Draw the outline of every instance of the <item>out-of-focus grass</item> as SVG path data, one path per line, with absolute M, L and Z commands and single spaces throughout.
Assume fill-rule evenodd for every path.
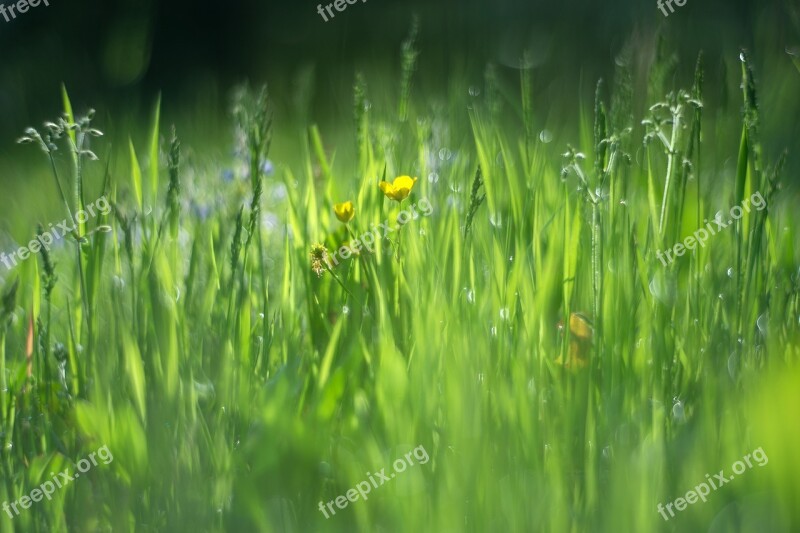
M 562 128 L 542 124 L 529 70 L 521 70 L 519 102 L 508 99 L 490 68 L 481 94 L 459 86 L 445 106 L 433 111 L 414 97 L 412 40 L 406 45 L 402 87 L 358 76 L 354 92 L 355 134 L 337 135 L 297 120 L 289 165 L 276 158 L 274 175 L 266 167 L 269 110 L 258 95 L 244 92 L 237 105 L 239 157 L 228 183 L 213 164 L 186 165 L 185 151 L 152 114 L 149 134 L 125 146 L 126 172 L 94 170 L 98 179 L 82 186 L 114 199 L 114 214 L 89 224 L 110 224 L 114 233 L 95 233 L 82 246 L 67 238 L 55 252 L 57 282 L 49 299 L 45 258 L 26 261 L 7 278 L 0 333 L 3 469 L 0 501 L 13 501 L 104 444 L 116 457 L 13 520 L 0 513 L 1 531 L 750 531 L 754 522 L 783 532 L 799 527 L 795 413 L 799 392 L 797 223 L 779 195 L 780 166 L 763 153 L 752 75 L 743 62 L 744 116 L 715 117 L 713 124 L 738 123 L 739 152 L 708 132 L 700 63 L 694 85 L 682 92 L 664 86 L 663 63 L 655 63 L 650 90 L 662 101 L 647 117 L 633 117 L 629 85 L 599 86 L 595 102 L 584 103 L 574 150 L 549 140 Z M 349 198 L 357 208 L 350 229 L 356 236 L 402 209 L 380 193 L 378 180 L 408 173 L 421 177 L 404 206 L 427 197 L 435 211 L 403 227 L 398 260 L 389 240 L 346 262 L 321 277 L 312 274 L 309 253 L 315 242 L 337 247 L 349 239 L 331 206 Z M 656 255 L 757 190 L 770 206 L 711 238 L 708 246 L 663 268 Z M 751 470 L 666 523 L 655 510 L 761 445 L 770 463 Z M 432 457 L 326 520 L 316 506 L 331 500 L 420 444 Z M 570 345 L 555 325 L 575 311 L 591 316 L 595 331 L 586 369 L 564 368 Z M 80 177 L 68 156 L 55 165 L 68 191 Z M 26 375 L 28 318 L 35 324 L 31 376 Z M 729 175 L 715 176 L 707 160 L 737 161 Z M 485 203 L 469 205 L 479 167 Z M 475 213 L 469 232 L 464 231 L 469 208 Z

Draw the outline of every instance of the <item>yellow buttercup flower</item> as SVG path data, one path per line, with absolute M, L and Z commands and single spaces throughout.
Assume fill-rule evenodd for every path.
M 576 312 L 570 314 L 569 326 L 570 338 L 567 362 L 560 356 L 555 362 L 567 369 L 575 370 L 584 368 L 589 365 L 589 358 L 592 348 L 592 342 L 594 330 L 592 322 L 584 313 Z M 558 327 L 563 336 L 564 328 L 563 323 L 559 322 Z
M 412 178 L 408 176 L 399 176 L 391 184 L 382 180 L 379 185 L 382 192 L 390 199 L 400 202 L 408 197 L 412 189 L 418 178 Z
M 342 222 L 346 224 L 352 220 L 355 214 L 355 212 L 352 201 L 347 201 L 347 202 L 335 204 L 334 207 L 334 211 L 337 218 Z

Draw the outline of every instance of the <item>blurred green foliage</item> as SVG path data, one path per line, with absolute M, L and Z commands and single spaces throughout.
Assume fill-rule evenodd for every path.
M 791 91 L 800 81 L 788 54 L 776 55 L 767 38 L 759 62 L 738 51 L 683 65 L 666 40 L 633 34 L 617 58 L 611 83 L 596 84 L 593 76 L 574 80 L 575 99 L 535 64 L 535 49 L 514 68 L 496 62 L 473 73 L 452 64 L 447 76 L 425 67 L 426 42 L 410 39 L 393 64 L 327 78 L 311 67 L 270 86 L 270 94 L 247 88 L 237 92 L 232 122 L 213 98 L 170 109 L 170 99 L 153 98 L 117 123 L 102 111 L 88 120 L 107 135 L 77 142 L 89 126 L 64 91 L 59 108 L 68 110 L 52 161 L 28 146 L 13 148 L 30 179 L 9 184 L 8 193 L 58 220 L 96 193 L 113 198 L 114 214 L 91 223 L 113 228 L 87 236 L 89 226 L 45 255 L 0 273 L 4 286 L 0 316 L 1 501 L 12 501 L 105 444 L 116 458 L 13 519 L 0 513 L 1 531 L 751 531 L 753 523 L 777 531 L 797 530 L 800 465 L 796 456 L 800 294 L 798 231 L 790 169 L 797 156 Z M 319 242 L 337 246 L 401 210 L 378 189 L 378 181 L 406 174 L 419 177 L 408 203 L 426 196 L 435 207 L 432 217 L 423 217 L 322 277 L 312 273 L 310 251 Z M 769 209 L 752 213 L 705 247 L 665 268 L 654 255 L 755 191 L 763 192 Z M 760 446 L 770 463 L 752 470 L 666 523 L 655 509 Z M 432 459 L 326 520 L 317 504 L 329 501 L 420 444 Z M 24 211 L 7 220 L 15 238 L 28 239 L 35 227 Z M 352 199 L 357 213 L 347 229 L 333 216 L 332 204 Z M 591 334 L 572 330 L 572 312 L 591 319 Z M 585 350 L 586 368 L 560 366 L 575 350 Z M 41 191 L 44 183 L 53 190 L 51 207 Z M 101 158 L 92 163 L 81 145 Z

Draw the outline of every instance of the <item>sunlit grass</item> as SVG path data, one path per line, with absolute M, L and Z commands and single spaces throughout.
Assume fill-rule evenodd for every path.
M 273 132 L 267 92 L 242 91 L 234 111 L 240 162 L 231 185 L 217 178 L 222 170 L 187 166 L 178 135 L 165 133 L 156 103 L 145 144 L 126 143 L 126 173 L 97 172 L 99 183 L 84 183 L 83 160 L 66 91 L 66 130 L 53 166 L 68 211 L 88 201 L 84 186 L 114 199 L 114 215 L 96 222 L 114 228 L 79 241 L 91 228 L 83 228 L 54 253 L 55 267 L 42 256 L 19 265 L 5 288 L 0 312 L 3 502 L 16 500 L 87 453 L 107 444 L 115 459 L 13 519 L 0 513 L 1 531 L 692 531 L 748 529 L 754 521 L 787 531 L 798 525 L 796 427 L 799 294 L 796 220 L 779 208 L 781 165 L 763 154 L 754 83 L 747 63 L 742 63 L 744 113 L 738 154 L 704 133 L 702 63 L 690 88 L 669 91 L 655 73 L 653 87 L 664 95 L 647 116 L 629 122 L 630 102 L 611 98 L 603 84 L 581 111 L 580 137 L 573 147 L 553 146 L 536 120 L 530 70 L 520 71 L 521 116 L 501 112 L 494 73 L 489 68 L 484 95 L 450 123 L 413 99 L 414 33 L 405 43 L 397 106 L 366 105 L 373 86 L 360 74 L 354 83 L 354 131 L 336 135 L 302 123 L 293 165 L 277 162 L 274 175 L 265 165 Z M 311 247 L 322 242 L 331 252 L 351 239 L 333 205 L 351 199 L 356 212 L 347 227 L 358 236 L 424 197 L 435 209 L 320 277 L 312 271 Z M 655 510 L 760 445 L 771 460 L 666 523 Z M 769 208 L 752 212 L 700 250 L 664 267 L 655 255 L 756 191 L 763 193 Z M 317 502 L 329 502 L 418 444 L 432 459 L 326 520 Z M 702 160 L 712 155 L 737 161 L 735 183 L 709 178 Z M 385 196 L 378 184 L 403 175 L 419 177 L 403 204 Z M 34 323 L 30 377 L 26 350 L 29 317 Z M 213 187 L 199 206 L 198 185 Z M 592 325 L 573 328 L 573 312 Z M 276 213 L 281 223 L 263 222 Z

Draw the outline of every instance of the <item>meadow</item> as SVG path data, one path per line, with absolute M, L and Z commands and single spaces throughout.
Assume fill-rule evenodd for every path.
M 326 132 L 306 113 L 296 111 L 287 134 L 266 88 L 242 85 L 229 118 L 237 133 L 223 141 L 234 155 L 225 162 L 210 160 L 182 142 L 182 130 L 163 123 L 160 101 L 121 147 L 107 144 L 102 114 L 74 108 L 67 86 L 61 89 L 63 114 L 21 134 L 19 153 L 37 153 L 33 172 L 46 175 L 60 208 L 52 223 L 105 196 L 112 209 L 74 227 L 72 233 L 0 276 L 0 409 L 2 453 L 0 502 L 14 502 L 104 446 L 112 455 L 42 501 L 0 515 L 0 532 L 188 531 L 333 532 L 645 531 L 786 532 L 800 529 L 800 427 L 795 410 L 800 403 L 800 262 L 795 194 L 785 168 L 791 153 L 764 149 L 761 136 L 770 129 L 748 52 L 729 58 L 733 106 L 708 105 L 704 58 L 700 55 L 686 86 L 676 86 L 670 55 L 660 55 L 646 68 L 646 85 L 636 84 L 632 61 L 618 60 L 615 76 L 578 104 L 575 137 L 544 123 L 530 68 L 523 65 L 511 87 L 490 67 L 479 87 L 455 82 L 446 106 L 431 106 L 415 90 L 419 49 L 414 29 L 401 45 L 399 69 L 389 81 L 358 73 L 350 83 L 352 123 Z M 759 463 L 668 520 L 657 510 L 759 448 Z M 425 198 L 432 208 L 336 265 L 326 260 L 335 250 Z M 664 264 L 657 256 L 759 193 L 764 208 L 750 209 L 705 243 Z M 398 475 L 372 487 L 368 498 L 319 510 L 382 469 Z M 417 458 L 403 473 L 394 466 L 401 458 Z M 800 77 L 787 54 L 784 75 Z M 647 99 L 644 115 L 633 102 Z

